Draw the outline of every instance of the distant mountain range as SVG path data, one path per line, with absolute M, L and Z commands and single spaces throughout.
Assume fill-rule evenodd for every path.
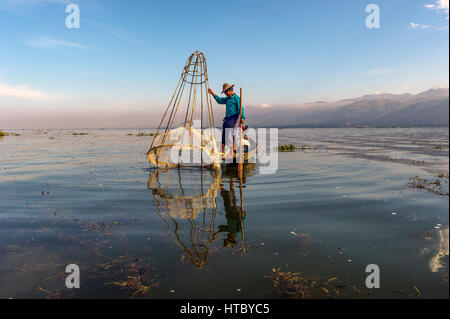
M 249 120 L 249 125 L 256 127 L 375 127 L 394 127 L 401 126 L 406 127 L 433 126 L 449 126 L 449 88 L 444 89 L 432 89 L 415 95 L 409 94 L 396 95 L 390 94 L 384 94 L 366 95 L 358 98 L 329 103 L 324 101 L 294 106 L 274 106 L 268 107 L 246 106 L 246 115 Z

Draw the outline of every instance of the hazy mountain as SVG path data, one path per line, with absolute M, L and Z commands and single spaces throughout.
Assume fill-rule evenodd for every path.
M 250 125 L 257 127 L 348 127 L 361 126 L 378 127 L 407 126 L 449 126 L 449 88 L 446 89 L 432 89 L 415 95 L 409 94 L 396 95 L 390 94 L 383 94 L 367 95 L 353 99 L 349 99 L 331 103 L 323 102 L 310 103 L 299 106 L 287 106 L 257 107 L 247 106 L 246 113 Z

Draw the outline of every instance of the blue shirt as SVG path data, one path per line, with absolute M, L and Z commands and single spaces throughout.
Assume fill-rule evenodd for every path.
M 226 104 L 226 117 L 230 117 L 240 113 L 240 99 L 238 95 L 234 94 L 233 96 L 229 97 L 220 97 L 217 95 L 214 96 L 215 100 L 220 104 Z M 242 109 L 242 119 L 246 120 L 244 109 Z

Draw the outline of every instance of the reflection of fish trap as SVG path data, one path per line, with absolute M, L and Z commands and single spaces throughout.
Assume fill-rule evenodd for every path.
M 167 232 L 176 245 L 180 247 L 188 256 L 195 267 L 200 268 L 205 264 L 208 254 L 208 247 L 216 238 L 214 227 L 216 212 L 216 199 L 220 183 L 220 176 L 215 170 L 203 170 L 199 171 L 195 170 L 184 169 L 182 170 L 155 170 L 148 181 L 148 188 L 152 190 L 153 196 L 157 204 L 158 214 L 168 227 Z
M 160 123 L 155 137 L 147 154 L 149 160 L 155 167 L 206 166 L 219 168 L 221 157 L 218 151 L 214 135 L 214 130 L 205 130 L 205 127 L 214 128 L 214 118 L 211 100 L 208 90 L 209 86 L 206 61 L 203 52 L 195 51 L 188 59 L 169 104 L 165 111 Z M 178 123 L 177 128 L 173 129 L 174 123 Z

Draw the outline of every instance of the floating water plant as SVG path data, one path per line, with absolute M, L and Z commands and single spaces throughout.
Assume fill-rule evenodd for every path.
M 9 136 L 20 136 L 20 134 L 16 133 L 8 133 L 0 130 L 0 137 Z
M 274 269 L 273 267 L 271 276 L 265 276 L 264 278 L 271 280 L 275 292 L 280 296 L 287 298 L 292 298 L 296 299 L 303 298 L 318 298 L 322 297 L 329 298 L 345 296 L 352 294 L 362 295 L 364 293 L 355 286 L 349 286 L 339 281 L 337 277 L 327 278 L 307 278 L 298 276 L 302 273 L 287 272 L 283 272 L 280 268 Z
M 127 289 L 133 291 L 131 298 L 139 297 L 143 297 L 150 292 L 151 289 L 160 285 L 153 280 L 147 283 L 143 279 L 142 275 L 137 275 L 135 276 L 128 276 L 127 279 L 108 283 L 105 285 L 114 285 L 118 286 L 122 289 Z
M 279 145 L 278 148 L 278 152 L 294 152 L 296 150 L 296 146 L 295 146 L 292 144 L 288 144 L 286 145 Z
M 77 136 L 78 135 L 83 136 L 84 135 L 88 135 L 88 133 L 81 133 L 73 132 L 72 135 Z
M 422 178 L 418 176 L 415 176 L 410 178 L 410 182 L 407 184 L 408 188 L 419 190 L 425 190 L 431 193 L 442 196 L 449 196 L 449 193 L 444 191 L 443 187 L 443 183 L 449 184 L 447 183 L 449 182 L 444 179 L 445 180 L 438 179 L 431 181 L 424 178 Z
M 135 135 L 140 137 L 144 136 L 156 136 L 160 134 L 156 133 L 148 133 L 140 132 L 137 134 Z

